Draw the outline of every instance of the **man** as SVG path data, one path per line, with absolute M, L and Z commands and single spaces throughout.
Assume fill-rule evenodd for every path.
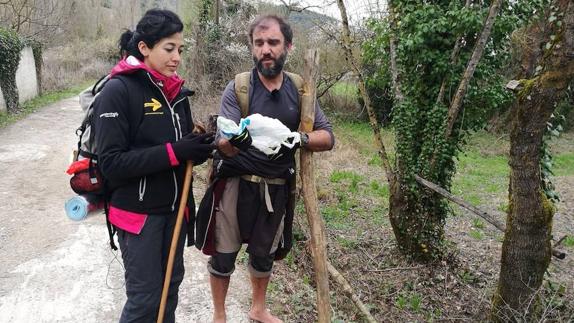
M 268 311 L 265 306 L 266 294 L 274 260 L 285 256 L 291 246 L 291 228 L 294 210 L 289 206 L 289 182 L 294 176 L 294 149 L 282 148 L 279 153 L 269 156 L 241 145 L 237 141 L 220 138 L 217 142 L 218 150 L 223 159 L 215 160 L 214 167 L 216 181 L 206 195 L 198 213 L 198 232 L 197 247 L 212 255 L 208 265 L 214 308 L 214 322 L 226 322 L 225 300 L 235 260 L 242 243 L 248 244 L 250 278 L 252 287 L 252 305 L 248 316 L 253 320 L 263 322 L 283 322 Z M 259 113 L 265 116 L 278 119 L 292 131 L 297 131 L 299 123 L 299 97 L 297 87 L 288 75 L 283 72 L 283 67 L 292 45 L 292 29 L 282 18 L 272 15 L 258 17 L 249 27 L 249 37 L 255 67 L 251 73 L 249 91 L 249 114 Z M 317 105 L 313 132 L 301 135 L 301 148 L 316 151 L 330 150 L 335 143 L 330 123 Z M 220 115 L 239 123 L 242 111 L 235 90 L 235 84 L 232 80 L 223 92 Z M 202 209 L 209 207 L 209 220 L 202 218 Z M 214 242 L 214 247 L 209 247 L 210 241 Z

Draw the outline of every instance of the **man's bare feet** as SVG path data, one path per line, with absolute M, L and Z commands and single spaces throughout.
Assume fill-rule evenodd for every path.
M 257 322 L 266 323 L 283 323 L 283 321 L 278 318 L 270 313 L 270 311 L 266 309 L 262 310 L 258 310 L 252 309 L 249 312 L 249 318 Z

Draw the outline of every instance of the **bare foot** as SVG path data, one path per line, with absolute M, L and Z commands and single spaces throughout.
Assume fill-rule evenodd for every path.
M 257 322 L 266 323 L 283 323 L 283 321 L 278 318 L 270 313 L 270 311 L 266 309 L 262 311 L 257 311 L 253 309 L 252 308 L 249 312 L 249 318 Z

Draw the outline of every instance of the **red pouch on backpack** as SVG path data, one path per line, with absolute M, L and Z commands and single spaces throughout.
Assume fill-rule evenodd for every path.
M 97 169 L 92 169 L 92 175 L 90 175 L 90 169 L 85 169 L 75 173 L 70 180 L 70 185 L 73 191 L 78 194 L 82 195 L 88 193 L 98 193 L 103 189 L 102 185 L 103 181 L 101 175 Z

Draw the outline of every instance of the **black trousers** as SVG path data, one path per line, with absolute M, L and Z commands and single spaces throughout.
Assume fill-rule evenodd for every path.
M 158 215 L 149 215 L 143 228 L 139 235 L 132 234 L 118 228 L 118 237 L 125 269 L 125 275 L 127 299 L 119 323 L 135 322 L 139 323 L 156 322 L 158 313 L 170 246 L 176 219 L 176 213 Z M 183 251 L 187 229 L 185 222 L 181 229 L 170 285 L 165 311 L 164 322 L 168 323 L 175 322 L 175 311 L 178 301 L 178 291 L 184 275 Z

